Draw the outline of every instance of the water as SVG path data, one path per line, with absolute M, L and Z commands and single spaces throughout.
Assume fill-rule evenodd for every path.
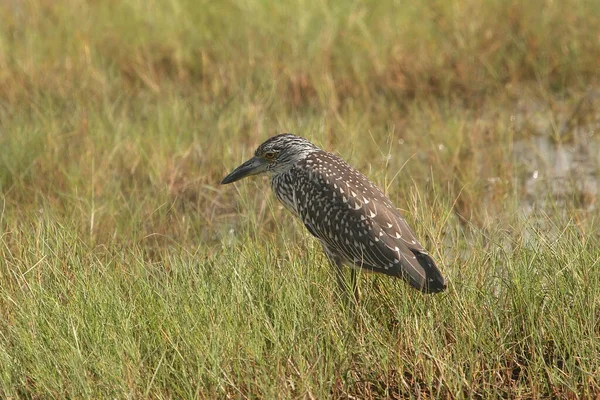
M 515 114 L 510 118 L 516 133 L 526 128 L 528 134 L 523 138 L 516 140 L 513 145 L 513 155 L 519 169 L 526 172 L 521 176 L 522 208 L 528 214 L 534 209 L 552 203 L 556 206 L 568 201 L 587 211 L 598 211 L 598 200 L 600 193 L 600 107 L 600 90 L 586 93 L 585 98 L 576 105 L 569 104 L 553 103 L 554 112 L 540 102 L 529 99 L 519 102 Z

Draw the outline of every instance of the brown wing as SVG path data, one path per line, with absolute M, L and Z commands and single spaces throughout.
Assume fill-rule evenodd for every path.
M 305 171 L 298 180 L 296 187 L 301 189 L 296 191 L 298 213 L 311 233 L 322 241 L 329 251 L 340 256 L 345 261 L 366 269 L 402 278 L 418 289 L 427 292 L 438 292 L 445 288 L 444 278 L 432 259 L 421 246 L 406 222 L 388 198 L 362 174 L 341 159 L 327 152 L 318 152 L 308 156 L 299 169 Z

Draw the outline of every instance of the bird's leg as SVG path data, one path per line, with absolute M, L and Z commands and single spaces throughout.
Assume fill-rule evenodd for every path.
M 351 287 L 354 295 L 354 299 L 357 303 L 359 299 L 359 294 L 357 282 L 357 273 L 355 269 L 351 267 L 351 273 L 350 277 L 351 283 Z
M 343 263 L 341 257 L 334 253 L 330 251 L 324 243 L 322 243 L 323 249 L 326 255 L 329 262 L 333 267 L 339 289 L 346 299 L 350 301 L 349 294 L 352 290 L 354 297 L 354 302 L 358 303 L 359 296 L 356 277 L 356 271 L 353 269 L 351 269 L 351 281 L 349 285 L 344 276 L 343 269 Z
M 334 268 L 335 276 L 336 274 L 336 280 L 339 288 L 344 294 L 348 288 L 347 283 L 344 278 L 341 261 L 338 259 L 334 260 L 330 260 L 330 262 Z
M 358 303 L 359 297 L 356 275 L 356 269 L 350 269 L 350 283 L 345 279 L 343 269 L 343 264 L 339 258 L 330 261 L 334 268 L 336 276 L 337 283 L 340 290 L 343 294 L 347 300 L 350 300 L 350 293 L 353 292 L 353 299 L 355 303 Z
M 356 271 L 351 268 L 350 285 L 346 280 L 343 273 L 343 266 L 342 261 L 338 259 L 330 262 L 334 268 L 337 282 L 339 289 L 343 295 L 347 302 L 352 302 L 354 299 L 354 304 L 358 304 L 359 296 L 357 284 L 356 279 Z M 351 291 L 354 294 L 352 299 L 350 295 Z

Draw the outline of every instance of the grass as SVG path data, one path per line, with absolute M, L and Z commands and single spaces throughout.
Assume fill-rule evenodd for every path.
M 564 182 L 573 190 L 559 196 L 549 190 L 531 200 L 525 186 L 532 169 L 515 155 L 517 145 L 545 134 L 556 147 L 598 142 L 596 99 L 590 95 L 598 84 L 600 14 L 594 2 L 438 2 L 404 3 L 248 2 L 88 2 L 69 0 L 35 2 L 15 1 L 0 5 L 0 242 L 0 396 L 7 398 L 246 398 L 379 398 L 388 397 L 475 398 L 600 397 L 600 271 L 597 193 L 582 193 L 577 174 Z M 344 157 L 379 184 L 400 208 L 450 280 L 448 292 L 427 297 L 385 277 L 360 276 L 361 303 L 351 311 L 337 297 L 334 280 L 317 243 L 277 203 L 261 178 L 222 188 L 217 182 L 270 134 L 291 130 Z M 553 186 L 551 174 L 540 167 L 541 185 Z M 532 125 L 541 117 L 549 128 L 541 133 Z M 522 103 L 542 105 L 535 112 L 523 111 Z

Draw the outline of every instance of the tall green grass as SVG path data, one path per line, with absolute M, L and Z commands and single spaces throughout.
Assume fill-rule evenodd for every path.
M 545 106 L 544 113 L 571 130 L 547 132 L 557 144 L 570 141 L 597 119 L 593 105 L 579 108 L 580 101 L 598 82 L 600 12 L 593 2 L 422 2 L 413 4 L 393 2 L 200 2 L 177 0 L 169 2 L 12 1 L 0 6 L 0 291 L 0 395 L 9 398 L 221 398 L 225 397 L 346 398 L 420 397 L 461 398 L 593 397 L 600 395 L 600 257 L 596 199 L 574 191 L 569 196 L 526 199 L 523 180 L 530 172 L 513 153 L 515 142 L 540 134 L 526 125 L 517 127 L 514 118 L 537 118 L 518 109 L 526 96 Z M 259 178 L 222 188 L 217 182 L 269 136 L 282 131 L 295 132 L 344 157 L 384 189 L 403 212 L 448 278 L 450 288 L 441 295 L 425 296 L 392 279 L 364 274 L 359 279 L 361 300 L 349 308 L 336 291 L 335 281 L 318 244 L 266 193 L 268 181 Z M 532 212 L 524 212 L 523 203 L 533 203 Z

